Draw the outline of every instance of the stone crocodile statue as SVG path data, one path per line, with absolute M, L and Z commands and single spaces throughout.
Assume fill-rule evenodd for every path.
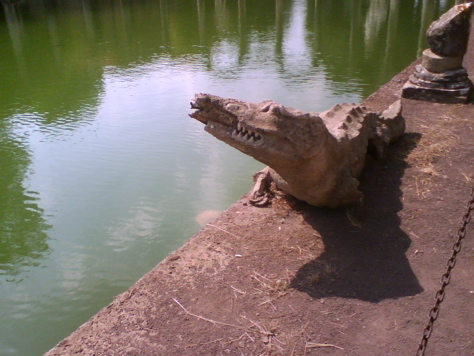
M 383 157 L 389 144 L 395 141 L 404 133 L 405 123 L 401 113 L 400 101 L 394 102 L 385 112 L 377 113 L 357 104 L 339 104 L 320 114 L 303 112 L 271 101 L 252 103 L 229 99 L 207 94 L 197 94 L 190 106 L 195 110 L 190 116 L 206 125 L 205 130 L 217 138 L 268 166 L 254 175 L 255 185 L 250 195 L 250 202 L 256 205 L 265 205 L 268 201 L 268 191 L 271 181 L 275 183 L 277 189 L 315 206 L 336 207 L 360 202 L 362 195 L 358 188 L 359 183 L 358 178 L 363 168 L 367 151 L 371 150 L 379 157 Z

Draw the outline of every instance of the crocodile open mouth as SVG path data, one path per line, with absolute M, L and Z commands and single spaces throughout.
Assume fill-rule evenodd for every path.
M 195 110 L 190 116 L 206 125 L 205 130 L 222 140 L 227 141 L 224 137 L 231 137 L 233 140 L 247 143 L 258 144 L 262 142 L 262 135 L 244 125 L 234 117 L 223 115 L 217 115 L 217 117 L 210 117 L 205 105 L 200 104 L 198 101 L 191 101 L 191 109 Z
M 237 123 L 237 127 L 233 130 L 232 135 L 234 137 L 246 140 L 252 142 L 256 142 L 262 139 L 261 135 L 244 126 L 240 123 Z

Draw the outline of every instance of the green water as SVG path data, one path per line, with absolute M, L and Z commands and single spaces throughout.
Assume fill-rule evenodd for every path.
M 423 33 L 428 24 L 453 5 L 454 1 L 376 0 L 259 0 L 133 0 L 36 1 L 0 2 L 0 228 L 0 355 L 40 355 L 52 347 L 128 287 L 199 230 L 195 217 L 204 210 L 224 210 L 251 188 L 251 174 L 261 168 L 261 164 L 218 141 L 203 131 L 201 124 L 189 119 L 189 103 L 195 92 L 207 92 L 252 101 L 274 99 L 286 105 L 317 112 L 343 101 L 361 101 L 415 59 L 425 45 Z

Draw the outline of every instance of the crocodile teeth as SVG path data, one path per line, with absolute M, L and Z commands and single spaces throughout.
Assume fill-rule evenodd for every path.
M 239 121 L 236 126 L 236 130 L 235 128 L 232 133 L 233 136 L 237 136 L 241 138 L 251 142 L 255 142 L 261 139 L 262 138 L 260 134 L 258 134 L 244 126 L 243 126 Z

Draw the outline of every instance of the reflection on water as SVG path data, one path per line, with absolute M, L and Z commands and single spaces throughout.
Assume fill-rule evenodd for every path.
M 19 274 L 22 266 L 34 264 L 37 259 L 43 258 L 48 249 L 48 238 L 47 231 L 48 227 L 43 216 L 43 210 L 38 206 L 39 194 L 33 191 L 27 191 L 23 186 L 23 180 L 29 164 L 29 154 L 19 142 L 0 131 L 0 165 L 2 169 L 0 175 L 0 227 L 0 275 L 6 275 L 8 281 L 16 281 L 11 277 Z
M 343 101 L 360 101 L 412 61 L 424 46 L 424 28 L 452 5 L 454 1 L 338 0 L 238 0 L 234 1 L 216 0 L 175 1 L 171 0 L 72 0 L 54 1 L 0 0 L 0 79 L 0 320 L 0 354 L 25 355 L 41 354 L 73 330 L 195 233 L 209 213 L 224 210 L 251 188 L 251 174 L 261 168 L 261 164 L 205 134 L 200 124 L 188 118 L 190 100 L 196 92 L 209 92 L 251 101 L 274 99 L 286 105 L 317 112 Z

